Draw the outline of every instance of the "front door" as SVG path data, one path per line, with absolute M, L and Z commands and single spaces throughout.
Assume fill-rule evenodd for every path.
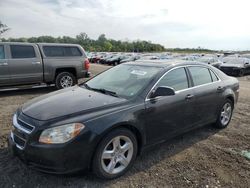
M 185 131 L 195 123 L 196 119 L 194 108 L 195 102 L 195 97 L 192 89 L 189 88 L 189 83 L 186 72 L 185 68 L 178 68 L 172 70 L 164 75 L 156 85 L 155 88 L 161 86 L 165 86 L 170 87 L 174 89 L 176 93 L 172 96 L 161 97 L 154 99 L 146 99 L 145 105 L 146 107 L 145 112 L 146 110 L 145 121 L 146 129 L 148 137 L 147 140 L 151 143 L 163 141 Z

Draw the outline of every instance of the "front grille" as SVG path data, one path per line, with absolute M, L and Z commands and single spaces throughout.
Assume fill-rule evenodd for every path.
M 17 129 L 14 129 L 11 133 L 11 138 L 16 145 L 16 147 L 22 150 L 24 149 L 26 143 L 26 139 L 24 135 L 25 134 L 18 134 L 18 133 Z
M 27 123 L 22 120 L 18 119 L 16 113 L 13 118 L 13 123 L 14 127 L 28 134 L 32 134 L 30 133 L 34 130 L 34 126 L 31 125 Z
M 32 132 L 34 128 L 33 126 L 23 121 L 24 120 L 17 119 L 17 122 L 20 126 L 28 131 Z
M 14 129 L 11 133 L 11 135 L 12 139 L 16 145 L 19 149 L 24 149 L 25 146 L 29 135 L 34 130 L 34 126 L 31 125 L 27 123 L 20 119 L 18 119 L 16 113 L 13 118 L 13 123 Z
M 22 149 L 25 147 L 26 140 L 25 139 L 18 136 L 14 134 L 13 135 L 13 140 L 21 150 Z

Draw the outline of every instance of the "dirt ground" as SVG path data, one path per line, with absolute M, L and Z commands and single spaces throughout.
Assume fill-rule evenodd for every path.
M 7 149 L 6 138 L 10 131 L 12 115 L 17 107 L 30 99 L 43 94 L 54 91 L 54 87 L 19 90 L 5 91 L 0 91 L 0 187 L 78 187 L 176 187 L 241 187 L 243 188 L 250 187 L 250 161 L 241 155 L 241 151 L 245 150 L 250 151 L 250 76 L 240 77 L 240 97 L 231 122 L 228 128 L 223 130 L 218 130 L 209 125 L 186 134 L 171 140 L 154 148 L 138 158 L 133 167 L 125 176 L 111 181 L 105 181 L 97 179 L 90 172 L 85 172 L 74 175 L 62 176 L 51 175 L 37 172 L 28 168 L 17 159 L 9 156 Z M 107 68 L 107 66 L 96 65 L 92 65 L 91 71 L 94 75 Z

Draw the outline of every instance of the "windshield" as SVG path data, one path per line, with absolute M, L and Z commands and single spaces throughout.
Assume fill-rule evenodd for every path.
M 154 77 L 162 68 L 157 67 L 145 66 L 123 64 L 118 66 L 117 66 L 106 71 L 97 76 L 90 80 L 85 83 L 86 88 L 98 91 L 109 94 L 111 93 L 123 98 L 130 98 L 138 94 Z M 104 91 L 109 91 L 107 92 L 102 92 Z

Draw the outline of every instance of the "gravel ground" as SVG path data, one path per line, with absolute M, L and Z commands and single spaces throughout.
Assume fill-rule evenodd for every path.
M 124 176 L 118 179 L 110 181 L 105 181 L 97 179 L 90 172 L 83 172 L 75 175 L 61 176 L 40 173 L 36 171 L 29 169 L 16 158 L 11 158 L 8 153 L 6 139 L 11 127 L 11 118 L 13 113 L 17 107 L 30 99 L 43 94 L 54 91 L 54 87 L 45 88 L 27 89 L 7 91 L 0 91 L 0 187 L 104 187 L 184 187 L 250 187 L 250 161 L 240 154 L 244 149 L 250 152 L 250 76 L 239 78 L 241 87 L 239 101 L 233 116 L 232 121 L 227 129 L 221 130 L 214 129 L 210 125 L 196 130 L 171 140 L 154 148 L 138 158 L 135 163 L 134 167 Z M 99 65 L 92 65 L 91 72 L 96 74 L 109 67 Z

